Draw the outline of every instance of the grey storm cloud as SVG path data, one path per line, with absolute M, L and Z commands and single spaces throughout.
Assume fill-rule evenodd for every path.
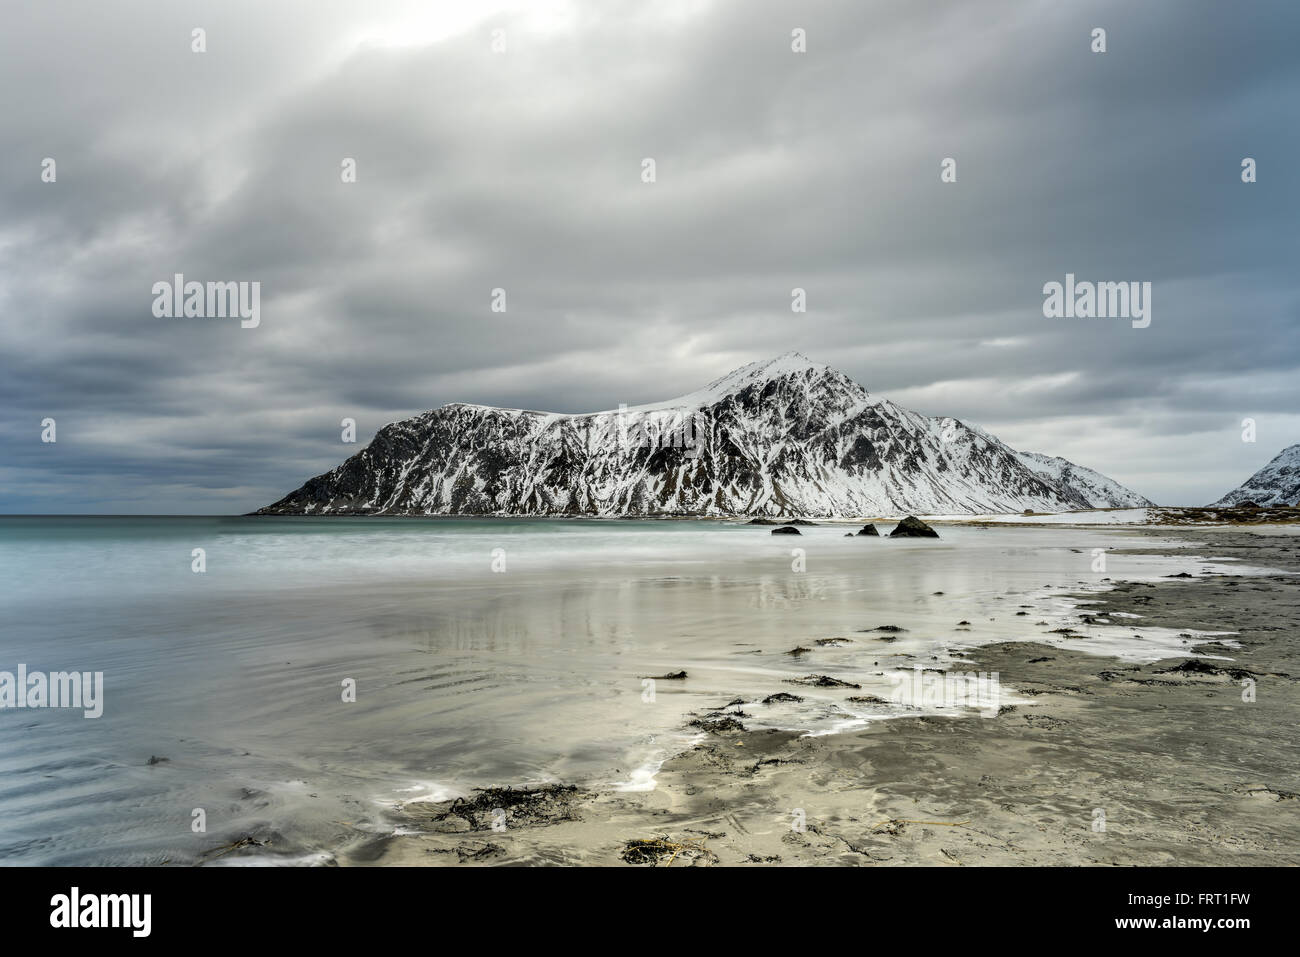
M 373 2 L 86 3 L 7 9 L 0 44 L 0 511 L 238 512 L 265 504 L 346 456 L 338 421 L 355 417 L 362 442 L 384 424 L 454 400 L 580 412 L 680 395 L 750 360 L 796 349 L 923 413 L 959 416 L 1020 447 L 1070 457 L 1165 503 L 1214 500 L 1299 437 L 1300 305 L 1296 279 L 1295 103 L 1300 97 L 1300 8 L 1288 2 L 772 2 Z M 1043 318 L 1042 285 L 1065 277 L 1152 282 L 1153 324 Z M 153 317 L 151 286 L 178 272 L 188 279 L 261 281 L 262 323 Z M 42 418 L 58 420 L 58 444 L 39 442 Z M 791 288 L 807 289 L 808 313 L 790 312 Z M 1259 161 L 1259 182 L 1240 182 L 1244 156 Z M 944 157 L 957 160 L 957 183 L 939 182 Z M 1107 52 L 1090 51 L 1092 28 L 1107 29 Z M 1257 419 L 1257 444 L 1239 438 L 1244 417 Z M 495 287 L 507 290 L 508 312 L 489 311 Z M 43 158 L 57 160 L 57 182 L 40 181 Z M 807 53 L 791 52 L 792 29 L 806 30 Z M 193 28 L 206 30 L 207 53 L 191 52 Z M 356 159 L 357 182 L 341 182 L 343 158 Z M 644 157 L 656 160 L 656 183 L 640 181 Z

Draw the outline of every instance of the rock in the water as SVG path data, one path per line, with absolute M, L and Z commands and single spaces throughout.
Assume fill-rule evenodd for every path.
M 927 524 L 913 516 L 906 516 L 890 534 L 890 537 L 939 537 L 938 533 Z
M 879 537 L 879 533 L 874 524 L 867 524 L 856 534 L 859 536 L 872 536 Z
M 771 533 L 773 535 L 800 535 L 801 533 L 798 528 L 791 525 L 787 525 L 773 529 Z

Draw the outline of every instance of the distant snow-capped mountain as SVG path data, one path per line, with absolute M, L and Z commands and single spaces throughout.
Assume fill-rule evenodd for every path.
M 1126 488 L 1114 480 L 1094 470 L 1077 465 L 1063 458 L 1032 452 L 1016 452 L 1017 456 L 1028 468 L 1056 483 L 1078 491 L 1093 508 L 1122 507 L 1145 507 L 1155 505 L 1151 501 Z
M 1294 505 L 1300 502 L 1300 443 L 1286 448 L 1239 487 L 1229 492 L 1216 502 L 1213 506 L 1232 506 L 1244 501 L 1252 501 L 1259 505 Z
M 875 396 L 843 374 L 795 353 L 741 367 L 699 391 L 667 401 L 595 413 L 572 415 L 454 403 L 381 428 L 368 447 L 258 514 L 406 514 L 843 516 L 1038 511 L 1151 505 L 1149 501 L 1101 474 L 1043 454 L 1017 452 L 983 430 L 950 418 L 925 417 Z

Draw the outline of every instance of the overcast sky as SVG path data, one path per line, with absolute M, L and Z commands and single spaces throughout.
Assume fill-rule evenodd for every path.
M 235 512 L 263 506 L 360 448 L 340 443 L 340 419 L 355 417 L 361 444 L 384 424 L 455 400 L 578 413 L 687 393 L 743 363 L 796 349 L 908 408 L 978 423 L 1015 447 L 1066 456 L 1167 505 L 1213 501 L 1300 437 L 1300 294 L 1297 233 L 1300 4 L 1289 2 L 820 2 L 805 0 L 472 3 L 293 0 L 50 2 L 6 6 L 0 45 L 0 512 Z M 246 330 L 237 319 L 155 318 L 152 285 L 178 272 L 190 280 L 261 281 L 261 326 Z M 1152 282 L 1152 322 L 1043 318 L 1043 283 L 1078 279 Z M 791 313 L 791 288 L 807 289 L 808 313 Z M 1241 182 L 1242 158 L 1258 161 L 1258 183 Z M 940 182 L 943 158 L 957 160 L 957 182 Z M 44 418 L 57 420 L 57 443 L 40 441 Z M 1106 28 L 1106 53 L 1091 52 L 1093 28 Z M 506 289 L 506 313 L 489 309 L 496 287 Z M 341 181 L 345 157 L 356 159 L 357 182 Z M 793 29 L 806 30 L 806 53 L 791 51 Z M 642 159 L 656 160 L 656 182 L 642 182 Z M 206 30 L 206 53 L 192 52 L 194 27 Z M 1256 443 L 1241 441 L 1245 417 L 1256 420 Z M 44 158 L 55 159 L 56 181 L 42 182 Z

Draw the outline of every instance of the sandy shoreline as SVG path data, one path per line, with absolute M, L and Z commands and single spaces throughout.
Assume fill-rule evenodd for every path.
M 995 717 L 904 717 L 831 736 L 805 737 L 793 732 L 722 729 L 663 765 L 652 792 L 598 792 L 572 787 L 482 793 L 456 803 L 407 805 L 397 836 L 363 836 L 335 856 L 339 864 L 587 864 L 629 866 L 625 861 L 691 864 L 1095 865 L 1100 864 L 1262 865 L 1300 863 L 1300 749 L 1293 729 L 1300 710 L 1300 576 L 1267 574 L 1257 577 L 1203 575 L 1198 561 L 1188 558 L 1185 577 L 1150 583 L 1120 583 L 1110 593 L 1073 596 L 1092 603 L 1082 615 L 1130 614 L 1137 635 L 1143 626 L 1233 632 L 1240 647 L 1209 642 L 1192 646 L 1201 653 L 1229 658 L 1186 667 L 1184 656 L 1141 665 L 1031 641 L 986 645 L 966 653 L 969 670 L 996 671 L 1023 703 L 1002 708 Z M 1235 558 L 1245 565 L 1300 572 L 1300 536 L 1229 529 L 1182 529 L 1178 536 L 1209 545 L 1194 552 L 1134 547 L 1136 552 Z M 1243 682 L 1254 681 L 1255 701 L 1243 702 Z

